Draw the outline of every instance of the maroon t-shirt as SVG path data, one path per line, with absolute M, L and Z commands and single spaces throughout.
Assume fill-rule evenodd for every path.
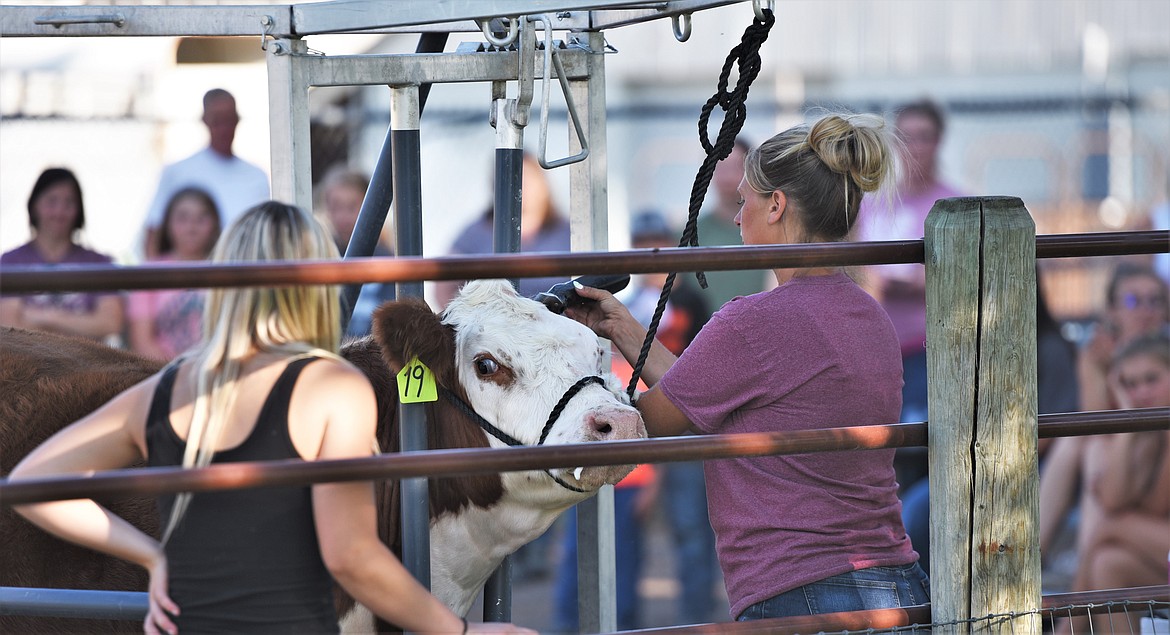
M 657 386 L 704 433 L 774 432 L 898 422 L 901 405 L 902 367 L 897 336 L 888 316 L 874 300 L 844 274 L 796 278 L 770 291 L 733 300 L 718 311 Z M 868 567 L 905 565 L 918 560 L 903 527 L 893 468 L 893 449 L 715 460 L 705 462 L 709 507 L 733 617 L 754 603 L 826 577 Z

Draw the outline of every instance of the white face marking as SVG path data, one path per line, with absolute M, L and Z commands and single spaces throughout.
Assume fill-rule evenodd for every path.
M 619 383 L 602 364 L 606 358 L 601 341 L 590 329 L 571 319 L 551 312 L 538 302 L 518 296 L 507 282 L 494 280 L 468 282 L 443 314 L 443 322 L 456 330 L 456 368 L 461 382 L 475 411 L 500 429 L 526 445 L 536 445 L 551 411 L 570 387 L 586 376 L 601 375 L 606 385 L 588 384 L 570 399 L 549 432 L 544 444 L 551 445 L 645 437 L 644 427 L 636 410 L 628 404 Z M 604 483 L 620 480 L 633 466 L 586 468 L 576 477 L 570 467 L 552 472 L 573 486 L 592 491 Z M 554 482 L 541 472 L 529 472 L 518 484 L 526 488 L 538 488 Z M 500 366 L 498 371 L 484 375 L 494 365 L 483 361 L 489 359 Z M 488 437 L 493 446 L 504 445 L 496 438 Z

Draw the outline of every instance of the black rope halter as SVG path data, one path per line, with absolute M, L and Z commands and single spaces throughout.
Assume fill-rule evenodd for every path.
M 445 399 L 478 424 L 480 428 L 503 443 L 515 447 L 527 445 L 526 444 L 498 428 L 476 412 L 471 406 L 450 391 L 444 388 L 440 388 L 440 392 Z M 560 416 L 570 400 L 585 387 L 591 384 L 597 384 L 605 387 L 605 382 L 601 377 L 594 375 L 583 377 L 567 389 L 558 402 L 553 408 L 542 430 L 536 446 L 542 446 L 546 440 L 553 426 Z M 568 490 L 586 494 L 586 490 L 571 485 L 555 475 L 549 469 L 542 470 L 559 485 Z
M 755 18 L 745 31 L 739 44 L 729 52 L 719 76 L 716 93 L 703 105 L 698 122 L 699 139 L 706 153 L 695 179 L 690 197 L 688 218 L 678 247 L 699 246 L 697 219 L 717 163 L 730 155 L 737 137 L 746 119 L 746 101 L 749 89 L 761 69 L 760 47 L 766 40 L 775 21 L 773 11 L 764 7 L 761 17 Z M 626 391 L 631 401 L 672 289 L 676 275 L 673 271 L 667 277 Z M 714 145 L 710 142 L 707 127 L 711 115 L 717 104 L 725 113 Z M 733 64 L 738 64 L 738 80 L 732 91 L 727 89 Z M 695 272 L 701 288 L 708 288 L 704 272 Z

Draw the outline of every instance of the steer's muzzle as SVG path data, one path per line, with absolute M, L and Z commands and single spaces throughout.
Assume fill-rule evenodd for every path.
M 610 441 L 646 438 L 647 433 L 641 416 L 636 409 L 626 406 L 594 410 L 585 415 L 584 424 L 584 440 L 588 442 L 601 441 Z M 606 484 L 615 484 L 634 469 L 635 465 L 615 465 L 613 466 L 595 466 L 561 470 L 559 475 L 567 481 L 587 490 L 595 490 Z
M 588 413 L 585 418 L 586 434 L 589 441 L 607 441 L 642 438 L 647 436 L 642 418 L 638 412 L 631 408 L 623 408 L 601 411 L 596 411 Z

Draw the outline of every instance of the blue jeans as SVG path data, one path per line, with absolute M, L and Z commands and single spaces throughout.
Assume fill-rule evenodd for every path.
M 737 617 L 737 621 L 748 621 L 769 618 L 797 616 L 886 608 L 895 608 L 929 603 L 929 584 L 927 576 L 916 562 L 909 565 L 890 567 L 874 567 L 837 575 L 803 586 L 751 605 Z

